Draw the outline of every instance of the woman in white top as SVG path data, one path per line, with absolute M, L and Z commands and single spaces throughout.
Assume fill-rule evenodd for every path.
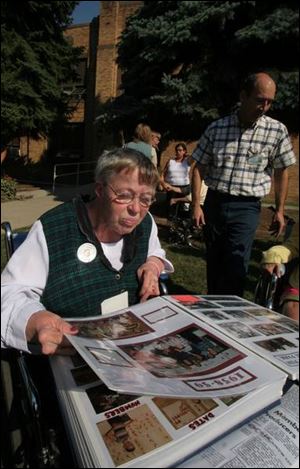
M 170 209 L 169 212 L 169 216 L 173 216 L 173 211 L 172 207 L 176 205 L 177 201 L 190 202 L 191 187 L 190 182 L 190 171 L 192 164 L 187 154 L 187 146 L 183 143 L 178 143 L 175 148 L 176 153 L 174 157 L 169 159 L 165 166 L 161 176 L 161 185 L 167 192 L 167 197 Z

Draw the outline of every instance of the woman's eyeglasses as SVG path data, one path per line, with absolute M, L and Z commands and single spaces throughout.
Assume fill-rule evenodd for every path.
M 126 191 L 119 192 L 114 189 L 111 185 L 107 184 L 107 185 L 114 193 L 116 197 L 115 197 L 114 201 L 120 204 L 130 204 L 136 197 L 139 201 L 139 203 L 142 207 L 146 208 L 149 208 L 156 199 L 153 196 L 146 194 L 137 195 L 133 192 L 128 190 Z

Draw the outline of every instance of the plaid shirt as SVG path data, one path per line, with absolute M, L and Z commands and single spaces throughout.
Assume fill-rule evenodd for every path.
M 250 128 L 242 129 L 236 112 L 210 124 L 200 139 L 192 155 L 195 160 L 205 167 L 204 180 L 208 187 L 217 191 L 233 195 L 263 197 L 270 192 L 272 175 L 272 169 L 277 168 L 285 168 L 295 163 L 296 160 L 286 127 L 282 123 L 267 116 L 261 116 Z

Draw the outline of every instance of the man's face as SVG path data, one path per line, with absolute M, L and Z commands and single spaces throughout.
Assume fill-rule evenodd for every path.
M 274 82 L 271 81 L 267 82 L 259 82 L 248 96 L 245 91 L 242 91 L 240 96 L 241 102 L 241 115 L 243 116 L 243 120 L 247 123 L 253 123 L 269 110 L 275 97 L 276 89 Z
M 124 170 L 110 179 L 109 184 L 104 186 L 100 182 L 96 188 L 96 193 L 99 199 L 102 215 L 105 219 L 107 235 L 112 238 L 112 242 L 117 238 L 127 234 L 131 233 L 147 214 L 154 196 L 154 191 L 153 187 L 148 185 L 139 183 L 139 172 L 137 168 L 132 172 Z

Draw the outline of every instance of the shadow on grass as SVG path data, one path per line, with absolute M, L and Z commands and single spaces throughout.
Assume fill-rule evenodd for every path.
M 166 281 L 166 285 L 168 290 L 168 294 L 172 295 L 173 294 L 177 294 L 175 295 L 182 294 L 199 294 L 199 291 L 195 291 L 190 289 L 188 289 L 179 284 L 176 283 L 171 280 Z

